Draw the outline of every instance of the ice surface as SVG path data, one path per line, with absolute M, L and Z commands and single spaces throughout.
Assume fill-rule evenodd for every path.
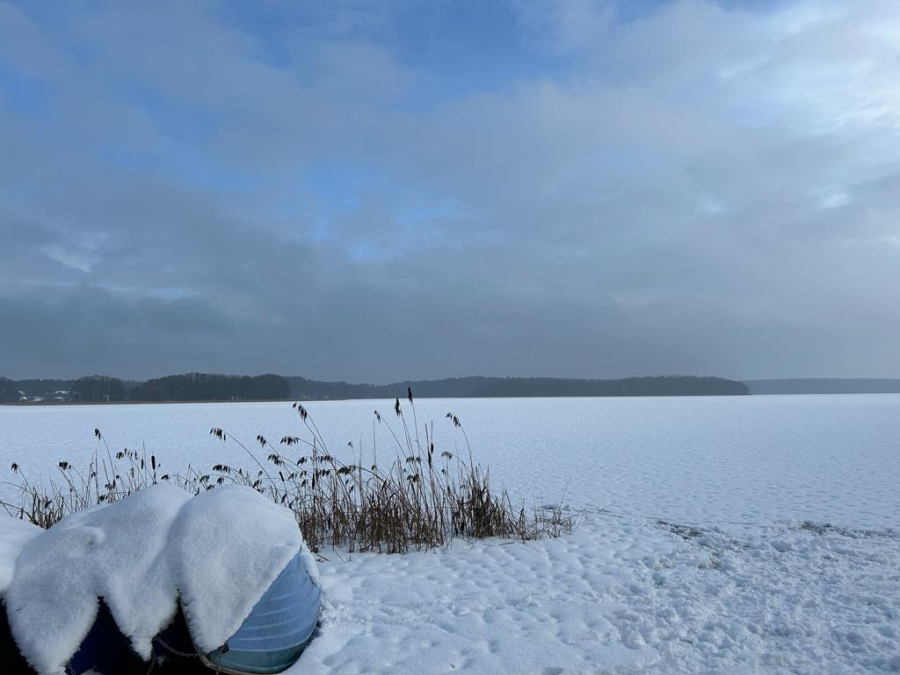
M 322 551 L 323 620 L 321 630 L 291 672 L 300 673 L 531 673 L 542 675 L 585 673 L 674 674 L 900 673 L 900 395 L 658 399 L 418 400 L 418 420 L 435 419 L 436 450 L 465 451 L 464 440 L 440 423 L 449 409 L 461 416 L 477 461 L 490 466 L 492 483 L 551 503 L 561 498 L 585 517 L 571 536 L 523 544 L 498 541 L 456 542 L 447 550 L 398 556 Z M 147 444 L 172 472 L 185 466 L 182 452 L 165 455 L 163 447 L 189 448 L 194 467 L 220 463 L 249 466 L 242 449 L 209 437 L 209 427 L 220 426 L 246 441 L 261 432 L 272 439 L 303 432 L 289 404 L 213 404 L 205 405 L 0 408 L 0 421 L 9 440 L 7 461 L 45 460 L 44 476 L 61 460 L 85 462 L 95 447 L 91 433 L 95 425 L 119 445 Z M 393 402 L 309 402 L 307 406 L 334 454 L 345 460 L 370 462 L 372 408 L 389 411 Z M 379 460 L 392 442 L 384 427 L 376 426 Z
M 154 485 L 118 502 L 76 513 L 24 543 L 5 597 L 11 629 L 22 653 L 39 673 L 60 674 L 97 617 L 99 597 L 105 601 L 122 633 L 131 640 L 136 651 L 147 660 L 151 654 L 151 640 L 174 618 L 180 596 L 195 645 L 206 652 L 221 646 L 239 627 L 261 596 L 291 559 L 305 546 L 292 513 L 245 486 L 224 486 L 192 498 L 188 493 L 170 485 Z M 3 529 L 3 546 L 11 550 L 23 538 L 21 527 Z
M 491 482 L 526 496 L 554 502 L 565 493 L 570 503 L 674 520 L 718 524 L 737 521 L 772 524 L 789 520 L 811 520 L 855 527 L 900 527 L 900 462 L 896 451 L 900 430 L 900 395 L 541 399 L 420 399 L 416 403 L 418 421 L 434 420 L 436 456 L 445 450 L 468 456 L 464 438 L 444 417 L 448 410 L 458 414 L 466 428 L 475 459 L 491 469 Z M 146 447 L 163 465 L 162 472 L 183 472 L 187 464 L 204 471 L 219 463 L 253 469 L 253 462 L 230 438 L 238 438 L 251 447 L 258 433 L 275 443 L 287 434 L 310 438 L 296 413 L 287 402 L 120 406 L 0 406 L 0 471 L 16 461 L 33 481 L 58 476 L 57 461 L 66 460 L 82 469 L 99 446 L 92 432 L 98 426 L 113 449 Z M 386 461 L 394 444 L 385 423 L 398 424 L 390 401 L 313 401 L 304 404 L 327 441 L 329 453 L 348 463 L 372 464 L 373 408 L 387 414 L 383 424 L 375 424 L 379 463 Z M 211 427 L 223 427 L 230 435 L 225 444 L 208 434 Z M 0 484 L 0 497 L 15 500 L 19 495 Z M 293 460 L 305 452 L 280 446 Z

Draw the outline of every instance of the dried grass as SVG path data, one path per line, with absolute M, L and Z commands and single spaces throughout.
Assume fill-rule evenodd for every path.
M 124 450 L 113 455 L 99 429 L 94 432 L 104 450 L 94 454 L 85 472 L 64 461 L 56 465 L 61 479 L 30 483 L 16 463 L 12 465 L 21 493 L 21 504 L 1 503 L 10 514 L 46 528 L 71 513 L 98 504 L 113 502 L 157 482 L 171 482 L 195 494 L 225 484 L 247 485 L 292 510 L 307 542 L 314 551 L 329 546 L 394 553 L 445 546 L 453 537 L 474 538 L 500 537 L 524 540 L 569 533 L 576 521 L 559 506 L 550 509 L 514 507 L 507 492 L 491 489 L 489 471 L 474 463 L 468 439 L 458 417 L 451 412 L 445 416 L 464 441 L 467 458 L 434 448 L 434 422 L 419 429 L 411 390 L 407 394 L 414 421 L 411 428 L 398 398 L 393 405 L 396 418 L 394 426 L 376 410 L 373 424 L 386 425 L 394 442 L 390 464 L 379 467 L 373 433 L 372 463 L 364 466 L 361 455 L 355 463 L 346 464 L 333 457 L 307 410 L 299 403 L 292 404 L 305 430 L 305 436 L 284 436 L 275 449 L 262 434 L 255 438 L 265 461 L 220 427 L 209 432 L 223 442 L 238 444 L 253 462 L 254 470 L 219 463 L 204 473 L 189 467 L 183 473 L 163 474 L 154 454 Z

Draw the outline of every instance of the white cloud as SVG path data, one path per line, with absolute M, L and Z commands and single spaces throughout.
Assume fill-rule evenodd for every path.
M 67 267 L 89 274 L 97 261 L 96 257 L 88 253 L 76 251 L 67 250 L 60 246 L 54 245 L 43 248 L 44 252 L 52 259 L 61 264 Z

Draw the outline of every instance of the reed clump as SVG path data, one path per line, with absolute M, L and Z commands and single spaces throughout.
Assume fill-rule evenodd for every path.
M 458 417 L 451 412 L 445 417 L 465 441 L 465 458 L 447 450 L 439 452 L 435 449 L 433 423 L 419 427 L 411 390 L 407 394 L 414 421 L 410 425 L 398 398 L 394 404 L 395 424 L 375 410 L 373 424 L 385 424 L 394 443 L 388 465 L 378 465 L 373 439 L 372 461 L 363 463 L 362 452 L 351 464 L 340 461 L 331 452 L 304 405 L 292 404 L 306 432 L 303 436 L 285 436 L 274 446 L 261 434 L 256 439 L 260 456 L 221 428 L 213 428 L 209 433 L 223 442 L 237 444 L 253 462 L 253 469 L 218 463 L 207 471 L 198 471 L 190 466 L 182 473 L 164 473 L 154 455 L 126 449 L 113 455 L 99 429 L 94 431 L 104 450 L 94 454 L 86 471 L 79 471 L 66 461 L 56 465 L 62 479 L 32 484 L 14 463 L 12 469 L 19 477 L 21 504 L 2 503 L 11 514 L 46 528 L 71 513 L 98 504 L 113 502 L 156 482 L 172 482 L 195 494 L 225 484 L 247 485 L 293 511 L 309 548 L 340 547 L 353 551 L 378 551 L 394 553 L 445 546 L 452 538 L 479 538 L 498 537 L 526 540 L 568 533 L 574 525 L 574 517 L 563 512 L 561 505 L 550 509 L 514 506 L 507 492 L 491 489 L 489 471 L 474 463 L 468 439 Z

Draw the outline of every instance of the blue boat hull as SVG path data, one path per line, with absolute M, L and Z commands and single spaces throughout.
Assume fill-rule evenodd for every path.
M 222 672 L 250 675 L 280 673 L 295 663 L 312 638 L 316 628 L 321 604 L 320 588 L 313 583 L 299 556 L 295 556 L 289 563 L 255 606 L 246 620 L 224 646 L 203 656 L 209 666 Z
M 118 628 L 105 602 L 101 598 L 97 617 L 89 632 L 67 666 L 67 672 L 78 675 L 92 671 L 106 673 L 110 672 L 123 673 L 139 672 L 141 668 L 146 669 L 146 665 L 132 649 L 130 643 Z

